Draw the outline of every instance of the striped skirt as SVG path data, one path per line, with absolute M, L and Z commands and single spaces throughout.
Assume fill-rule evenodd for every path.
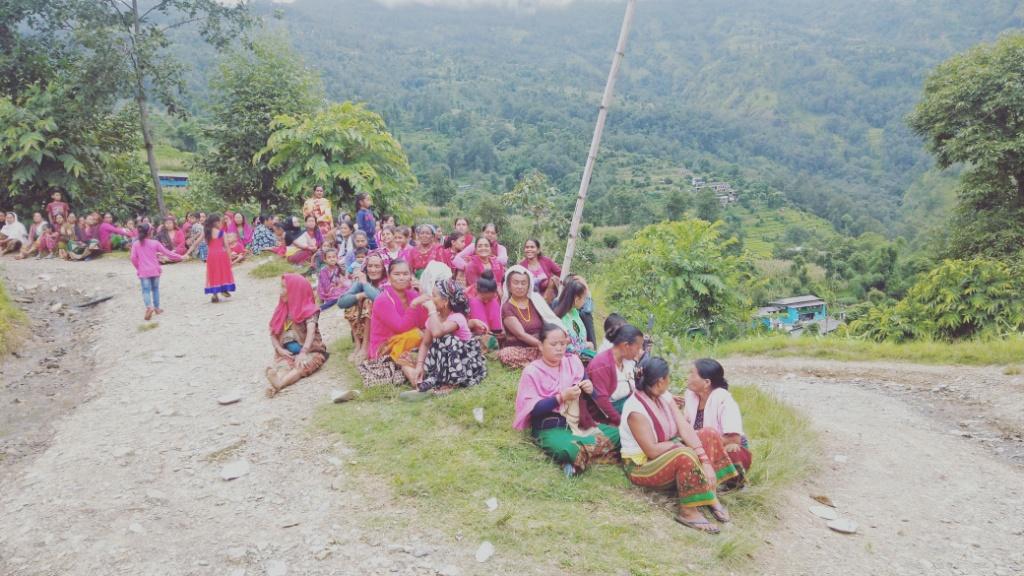
M 669 451 L 655 459 L 641 465 L 627 461 L 624 469 L 631 482 L 638 486 L 655 490 L 675 490 L 680 506 L 687 507 L 709 506 L 714 504 L 716 498 L 714 486 L 706 476 L 697 454 L 689 447 L 680 447 Z M 718 484 L 727 481 L 737 476 L 738 472 L 724 449 L 720 435 L 710 429 L 703 429 L 696 432 L 716 474 Z

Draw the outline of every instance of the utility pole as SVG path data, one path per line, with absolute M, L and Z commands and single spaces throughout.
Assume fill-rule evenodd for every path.
M 562 277 L 563 281 L 569 274 L 583 213 L 584 206 L 600 144 L 619 69 L 625 53 L 625 49 L 636 7 L 636 0 L 628 0 L 615 54 L 613 58 L 611 68 L 601 102 L 596 125 L 581 182 L 574 214 L 571 223 L 568 241 L 562 267 Z

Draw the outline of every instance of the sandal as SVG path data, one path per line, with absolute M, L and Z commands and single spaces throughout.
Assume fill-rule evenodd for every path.
M 702 517 L 700 520 L 690 521 L 677 514 L 674 516 L 674 520 L 682 525 L 708 534 L 712 534 L 716 535 L 720 533 L 719 527 L 713 524 L 705 518 Z
M 731 517 L 729 513 L 726 509 L 721 503 L 718 503 L 713 506 L 710 506 L 709 508 L 712 515 L 717 521 L 723 523 L 727 523 L 731 521 Z

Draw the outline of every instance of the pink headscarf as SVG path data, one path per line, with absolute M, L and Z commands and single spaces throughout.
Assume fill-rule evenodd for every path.
M 535 360 L 523 370 L 517 393 L 515 408 L 514 428 L 521 430 L 529 428 L 531 424 L 531 414 L 536 404 L 545 398 L 549 398 L 583 380 L 584 376 L 584 368 L 578 356 L 574 355 L 569 355 L 562 358 L 561 364 L 556 368 L 548 366 L 542 359 Z M 589 413 L 584 409 L 581 414 L 581 427 L 588 428 L 594 424 L 584 422 L 584 417 L 589 417 Z
M 279 335 L 284 331 L 286 323 L 289 319 L 294 323 L 302 323 L 319 311 L 315 301 L 312 288 L 308 280 L 299 274 L 289 273 L 282 276 L 287 291 L 287 302 L 280 300 L 274 312 L 269 325 L 272 335 Z

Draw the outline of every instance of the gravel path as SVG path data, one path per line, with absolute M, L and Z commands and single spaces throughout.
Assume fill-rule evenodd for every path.
M 272 355 L 264 328 L 278 296 L 274 280 L 257 281 L 246 275 L 247 265 L 235 273 L 241 290 L 227 303 L 212 305 L 202 296 L 203 267 L 192 263 L 165 267 L 161 288 L 164 310 L 157 328 L 139 332 L 143 309 L 133 269 L 125 259 L 110 258 L 89 263 L 3 261 L 10 284 L 39 284 L 38 273 L 68 279 L 76 287 L 117 295 L 96 309 L 86 354 L 97 366 L 89 375 L 86 362 L 52 378 L 88 381 L 87 401 L 53 424 L 48 447 L 37 439 L 20 454 L 18 465 L 0 471 L 0 574 L 25 575 L 171 575 L 463 574 L 477 573 L 471 557 L 477 544 L 446 542 L 412 513 L 393 504 L 386 490 L 353 479 L 346 469 L 358 463 L 337 439 L 320 433 L 311 425 L 316 408 L 326 402 L 331 388 L 339 386 L 325 370 L 270 401 L 263 398 L 262 370 Z M 7 409 L 15 389 L 22 397 L 32 392 L 18 382 L 26 377 L 7 373 L 1 401 Z M 231 462 L 245 462 L 249 472 L 234 481 L 222 480 L 223 467 Z M 340 313 L 326 316 L 323 329 L 327 341 L 340 336 Z M 216 399 L 235 390 L 242 396 L 240 403 L 221 407 Z
M 311 421 L 332 388 L 343 387 L 327 369 L 271 400 L 263 399 L 262 368 L 271 356 L 264 329 L 277 295 L 274 280 L 254 281 L 243 267 L 237 274 L 240 291 L 230 302 L 211 306 L 201 294 L 203 266 L 188 264 L 166 267 L 162 285 L 164 313 L 155 329 L 140 331 L 142 307 L 132 267 L 122 258 L 87 263 L 3 261 L 9 286 L 43 284 L 15 295 L 31 302 L 36 337 L 29 352 L 4 362 L 0 392 L 0 519 L 0 575 L 126 575 L 515 574 L 551 572 L 541 562 L 525 564 L 498 555 L 484 566 L 474 562 L 475 539 L 450 540 L 426 518 L 394 501 L 386 489 L 352 473 L 359 461 L 339 440 L 318 431 Z M 726 364 L 731 381 L 762 386 L 808 414 L 825 447 L 820 472 L 789 492 L 776 529 L 765 536 L 750 573 L 820 576 L 856 574 L 1024 575 L 1024 379 L 998 370 L 790 359 L 730 359 Z M 839 535 L 807 512 L 812 495 L 829 495 L 842 515 L 859 523 L 858 535 Z M 53 298 L 81 301 L 94 291 L 116 295 L 113 300 L 81 313 L 51 312 Z M 322 327 L 327 341 L 344 336 L 339 314 L 327 314 Z M 39 274 L 66 279 L 69 286 L 49 294 Z M 248 471 L 233 481 L 222 480 L 225 466 L 236 462 Z M 222 407 L 216 399 L 238 392 L 242 401 Z
M 760 385 L 808 415 L 821 436 L 825 451 L 819 473 L 789 492 L 777 529 L 764 537 L 765 545 L 758 552 L 758 573 L 817 576 L 860 574 L 1019 576 L 1024 573 L 1024 459 L 1020 459 L 1024 392 L 1022 378 L 1004 376 L 998 368 L 935 367 L 892 363 L 852 363 L 793 359 L 729 359 L 726 364 L 732 382 Z M 841 514 L 859 524 L 859 534 L 849 536 L 830 531 L 825 522 L 808 512 L 813 495 L 829 495 Z M 996 417 L 986 420 L 984 414 L 990 410 Z

